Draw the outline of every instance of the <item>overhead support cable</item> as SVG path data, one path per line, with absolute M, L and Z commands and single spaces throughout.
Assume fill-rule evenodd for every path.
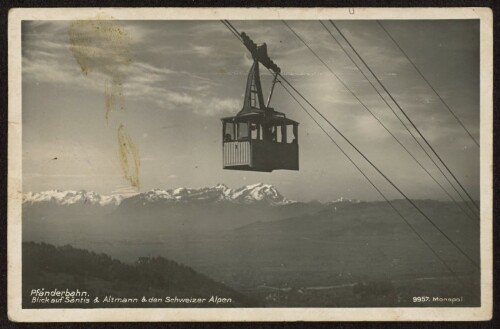
M 340 29 L 336 26 L 334 22 L 330 20 L 331 23 L 338 32 L 370 72 L 392 101 L 397 107 L 404 116 L 410 123 L 415 130 L 432 152 L 460 187 L 474 205 L 479 211 L 479 206 L 476 202 L 470 195 L 458 179 L 435 150 L 434 148 L 423 135 L 418 128 L 407 114 L 402 108 L 385 86 L 375 74 L 352 45 L 349 41 L 343 34 Z
M 237 31 L 228 20 L 221 20 L 221 21 L 233 34 L 239 41 L 243 43 L 243 41 L 241 37 Z
M 408 60 L 417 72 L 421 77 L 428 85 L 440 100 L 441 102 L 463 129 L 469 136 L 474 143 L 480 148 L 480 145 L 463 123 L 446 102 L 443 98 L 424 75 L 421 71 L 402 48 L 399 44 L 379 20 L 377 20 L 377 23 L 388 36 L 392 41 Z
M 474 217 L 479 221 L 479 216 L 477 213 L 477 209 L 473 208 L 453 183 L 447 175 L 425 147 L 418 139 L 412 131 L 396 112 L 393 107 L 381 93 L 378 89 L 357 63 L 352 57 L 351 55 L 326 26 L 323 22 L 319 21 L 328 32 L 332 38 L 341 48 L 350 60 L 357 68 L 359 71 L 370 84 L 375 91 L 403 126 L 408 132 L 422 150 L 436 167 L 453 189 L 461 199 L 465 205 L 471 212 Z
M 476 215 L 472 210 L 472 215 L 465 210 L 458 202 L 437 180 L 423 165 L 386 126 L 381 121 L 368 107 L 356 94 L 333 70 L 308 44 L 287 22 L 283 20 L 283 22 L 287 27 L 312 53 L 343 86 L 361 105 L 390 135 L 406 152 L 427 174 L 442 190 L 467 217 L 476 221 L 477 224 L 478 217 L 471 217 Z

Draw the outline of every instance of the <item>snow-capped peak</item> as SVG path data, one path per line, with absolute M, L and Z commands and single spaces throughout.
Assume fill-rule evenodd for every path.
M 291 203 L 292 201 L 288 200 L 280 194 L 274 186 L 268 184 L 260 183 L 256 183 L 258 184 L 249 185 L 236 190 L 231 196 L 232 200 L 237 201 L 244 203 L 253 203 L 257 201 L 264 201 L 271 205 L 279 205 Z
M 148 201 L 168 200 L 185 201 L 223 202 L 222 201 L 228 202 L 249 204 L 258 203 L 262 203 L 270 205 L 281 205 L 293 202 L 285 198 L 278 192 L 274 186 L 268 184 L 259 183 L 232 190 L 224 184 L 218 184 L 214 187 L 194 188 L 179 188 L 168 190 L 153 190 L 142 195 Z
M 349 203 L 360 203 L 360 200 L 344 198 L 345 197 L 341 197 L 336 200 L 328 202 L 331 203 L 344 203 L 342 202 Z

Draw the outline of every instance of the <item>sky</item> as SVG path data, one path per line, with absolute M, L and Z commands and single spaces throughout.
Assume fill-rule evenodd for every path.
M 222 117 L 235 115 L 242 107 L 247 74 L 252 62 L 249 52 L 220 21 L 24 21 L 22 27 L 23 190 L 30 191 L 81 189 L 106 194 L 115 194 L 181 187 L 203 187 L 223 183 L 232 188 L 262 182 L 275 185 L 282 194 L 293 200 L 335 200 L 341 197 L 364 200 L 380 200 L 380 196 L 279 84 L 275 89 L 271 105 L 299 123 L 300 170 L 265 173 L 222 170 Z M 411 198 L 447 200 L 446 195 L 342 84 L 281 21 L 231 21 L 240 32 L 245 32 L 257 43 L 267 43 L 269 56 L 281 67 L 283 75 L 380 169 Z M 336 24 L 474 198 L 479 198 L 479 149 L 405 57 L 375 21 L 337 21 Z M 479 20 L 399 21 L 381 22 L 476 139 L 479 139 Z M 318 21 L 289 21 L 288 23 L 338 76 L 441 183 L 451 191 L 450 187 L 369 83 Z M 391 199 L 402 197 L 344 143 L 332 130 L 327 130 Z M 261 70 L 265 99 L 268 94 L 272 77 Z

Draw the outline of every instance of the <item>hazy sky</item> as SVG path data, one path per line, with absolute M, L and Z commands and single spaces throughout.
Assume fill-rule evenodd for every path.
M 155 188 L 198 187 L 223 183 L 233 188 L 258 182 L 272 183 L 288 198 L 305 201 L 315 199 L 324 201 L 343 197 L 367 200 L 381 199 L 375 191 L 278 84 L 271 105 L 299 123 L 300 171 L 278 171 L 267 173 L 222 170 L 220 117 L 234 115 L 241 109 L 247 73 L 251 64 L 250 54 L 219 21 L 111 21 L 88 25 L 62 21 L 23 22 L 23 183 L 25 192 L 53 189 L 84 189 L 106 194 L 127 190 L 131 184 L 121 166 L 117 131 L 121 125 L 138 153 L 140 192 Z M 248 33 L 256 43 L 267 42 L 270 57 L 282 68 L 284 75 L 410 197 L 446 199 L 445 194 L 338 81 L 280 21 L 232 21 L 235 28 Z M 479 181 L 479 150 L 375 21 L 338 21 L 339 27 L 474 197 L 478 197 Z M 455 21 L 387 21 L 383 23 L 474 136 L 479 141 L 479 23 L 475 20 Z M 318 21 L 290 21 L 289 23 L 368 106 L 438 178 L 438 173 L 387 107 Z M 366 165 L 361 164 L 391 198 L 400 197 Z M 266 98 L 272 77 L 262 74 Z

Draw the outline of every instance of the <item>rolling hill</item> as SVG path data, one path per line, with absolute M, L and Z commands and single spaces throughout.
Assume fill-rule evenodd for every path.
M 131 264 L 125 264 L 105 254 L 99 254 L 82 249 L 77 249 L 68 245 L 59 247 L 43 243 L 22 243 L 23 269 L 23 308 L 62 308 L 73 307 L 77 308 L 112 307 L 233 307 L 258 306 L 257 302 L 210 278 L 176 262 L 160 257 L 142 257 Z M 50 303 L 43 302 L 44 292 L 57 291 L 86 292 L 83 297 L 75 293 L 75 296 L 64 298 L 62 302 Z M 163 300 L 160 302 L 142 302 L 143 296 L 148 300 L 154 298 Z M 202 302 L 186 302 L 193 299 L 206 299 Z M 166 297 L 176 300 L 176 302 L 167 302 Z M 129 302 L 122 302 L 123 299 L 132 300 Z M 43 290 L 39 295 L 35 290 Z M 93 302 L 97 296 L 99 303 Z M 219 299 L 226 299 L 222 303 Z M 49 294 L 50 299 L 55 298 Z

